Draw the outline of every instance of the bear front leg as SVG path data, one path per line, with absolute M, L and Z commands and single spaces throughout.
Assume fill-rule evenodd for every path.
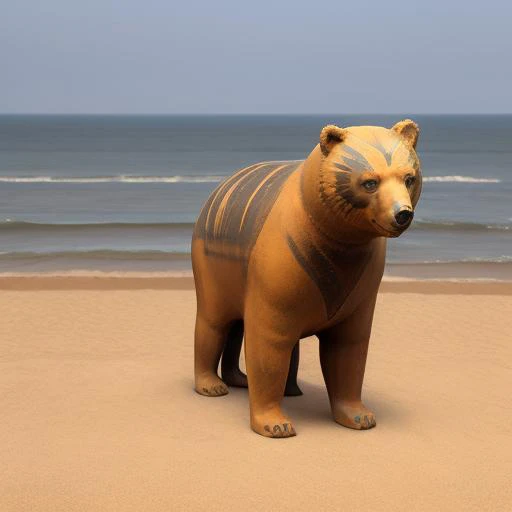
M 239 359 L 241 351 L 243 334 L 243 322 L 237 322 L 231 330 L 222 356 L 221 365 L 221 371 L 222 379 L 229 387 L 248 387 L 247 376 L 239 369 Z M 284 395 L 287 396 L 301 396 L 303 393 L 298 385 L 297 380 L 300 354 L 299 343 L 298 341 L 292 351 L 289 370 Z
M 319 335 L 320 343 L 320 356 L 322 371 L 327 388 L 333 416 L 336 422 L 348 428 L 363 430 L 373 428 L 376 424 L 375 415 L 362 402 L 361 395 L 376 296 L 374 297 L 360 306 L 357 311 L 344 321 L 324 331 Z
M 284 337 L 276 331 L 255 322 L 246 322 L 246 332 L 245 353 L 249 392 L 251 427 L 255 432 L 266 437 L 279 438 L 291 437 L 297 435 L 290 419 L 282 412 L 280 404 L 283 398 L 286 384 L 292 351 L 298 339 Z

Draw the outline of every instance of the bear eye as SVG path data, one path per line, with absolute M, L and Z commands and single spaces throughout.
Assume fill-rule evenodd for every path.
M 416 179 L 415 177 L 411 175 L 407 175 L 405 178 L 405 184 L 407 188 L 410 188 L 415 183 Z
M 363 182 L 362 185 L 368 192 L 373 192 L 377 189 L 378 185 L 378 181 L 374 179 L 370 179 Z

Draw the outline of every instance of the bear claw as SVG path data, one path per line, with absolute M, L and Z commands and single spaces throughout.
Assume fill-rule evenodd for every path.
M 355 416 L 354 420 L 356 424 L 360 425 L 360 429 L 368 429 L 372 428 L 377 425 L 376 424 L 375 416 L 371 415 L 364 415 L 361 419 L 361 416 Z
M 292 437 L 296 435 L 295 429 L 293 427 L 290 423 L 284 423 L 280 424 L 276 424 L 272 426 L 266 425 L 264 427 L 265 432 L 268 437 L 277 438 L 281 438 Z
M 204 382 L 196 384 L 195 388 L 196 392 L 204 396 L 213 397 L 223 396 L 229 393 L 229 389 L 224 382 L 222 382 L 218 377 L 210 382 Z
M 346 427 L 358 430 L 367 430 L 376 426 L 376 422 L 375 415 L 360 402 L 358 403 L 353 403 L 341 402 L 335 406 L 334 411 L 335 421 L 340 424 Z

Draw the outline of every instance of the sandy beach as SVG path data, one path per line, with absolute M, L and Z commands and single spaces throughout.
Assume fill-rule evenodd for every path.
M 247 391 L 236 389 L 222 398 L 205 398 L 193 392 L 193 335 L 195 296 L 190 278 L 140 277 L 33 277 L 0 277 L 0 508 L 1 512 L 48 511 L 309 510 L 509 511 L 512 500 L 512 370 L 512 283 L 394 281 L 383 283 L 377 306 L 364 387 L 365 403 L 377 413 L 377 428 L 362 432 L 346 429 L 332 422 L 318 360 L 317 338 L 302 340 L 299 381 L 305 396 L 284 399 L 284 407 L 294 420 L 298 436 L 287 440 L 264 439 L 250 431 Z

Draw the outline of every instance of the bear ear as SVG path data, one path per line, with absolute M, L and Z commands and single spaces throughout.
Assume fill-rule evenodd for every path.
M 323 154 L 327 156 L 335 145 L 343 141 L 346 136 L 345 131 L 341 128 L 335 125 L 326 125 L 322 130 L 320 134 L 320 147 Z
M 409 147 L 416 148 L 416 146 L 419 134 L 419 126 L 413 121 L 409 119 L 405 119 L 395 124 L 392 128 L 392 130 L 399 134 L 403 140 Z

